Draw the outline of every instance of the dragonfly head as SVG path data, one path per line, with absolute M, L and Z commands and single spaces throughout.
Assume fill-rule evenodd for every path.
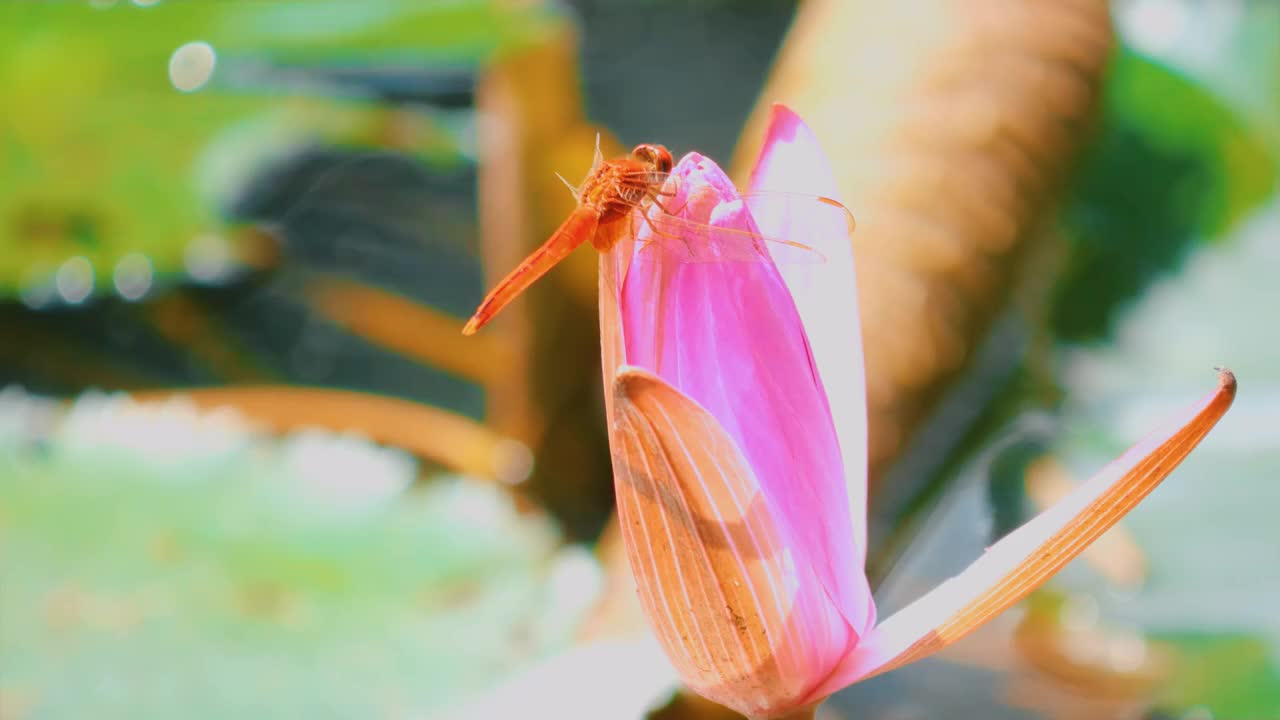
M 664 146 L 655 144 L 639 144 L 631 152 L 633 158 L 650 166 L 655 172 L 665 174 L 670 173 L 674 165 L 672 155 Z

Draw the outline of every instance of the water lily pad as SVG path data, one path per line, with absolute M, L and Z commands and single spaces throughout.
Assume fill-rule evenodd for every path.
M 558 533 L 545 517 L 518 512 L 504 491 L 454 476 L 415 485 L 418 465 L 409 455 L 352 438 L 310 431 L 277 440 L 261 434 L 237 417 L 195 411 L 181 402 L 145 409 L 122 397 L 84 397 L 66 413 L 10 389 L 0 400 L 0 702 L 6 717 L 133 717 L 422 716 L 490 688 L 508 674 L 563 646 L 590 597 L 595 565 L 580 552 L 561 552 Z M 51 428 L 35 437 L 26 431 L 42 424 Z

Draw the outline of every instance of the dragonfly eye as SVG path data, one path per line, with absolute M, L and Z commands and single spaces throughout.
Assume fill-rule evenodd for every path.
M 673 166 L 673 159 L 670 153 L 664 146 L 653 144 L 642 144 L 635 147 L 632 152 L 633 156 L 651 165 L 659 173 L 669 173 Z

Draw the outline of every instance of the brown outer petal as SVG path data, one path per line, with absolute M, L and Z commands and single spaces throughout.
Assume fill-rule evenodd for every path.
M 710 414 L 661 379 L 645 371 L 623 367 L 613 383 L 611 436 L 620 527 L 643 609 L 660 642 L 686 684 L 700 694 L 751 717 L 773 717 L 796 706 L 843 654 L 843 645 L 830 650 L 837 641 L 821 634 L 830 628 L 847 626 L 823 596 L 817 606 L 798 604 L 797 583 L 817 584 L 794 560 L 766 507 L 751 470 L 732 440 Z

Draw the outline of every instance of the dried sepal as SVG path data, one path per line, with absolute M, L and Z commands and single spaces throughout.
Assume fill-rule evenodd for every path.
M 708 412 L 655 375 L 639 369 L 622 368 L 613 385 L 616 439 L 614 462 L 620 526 L 641 603 L 661 643 L 686 684 L 700 694 L 753 717 L 770 716 L 780 708 L 792 708 L 845 650 L 847 624 L 827 599 L 812 569 L 787 546 L 762 496 L 754 474 L 733 441 Z
M 1175 420 L 1171 429 L 1150 435 L 1059 502 L 995 544 L 967 569 L 879 624 L 814 693 L 815 700 L 857 681 L 920 660 L 959 640 L 1034 591 L 1119 521 L 1163 481 L 1202 440 L 1231 406 L 1238 386 L 1231 371 L 1220 370 L 1218 388 Z

